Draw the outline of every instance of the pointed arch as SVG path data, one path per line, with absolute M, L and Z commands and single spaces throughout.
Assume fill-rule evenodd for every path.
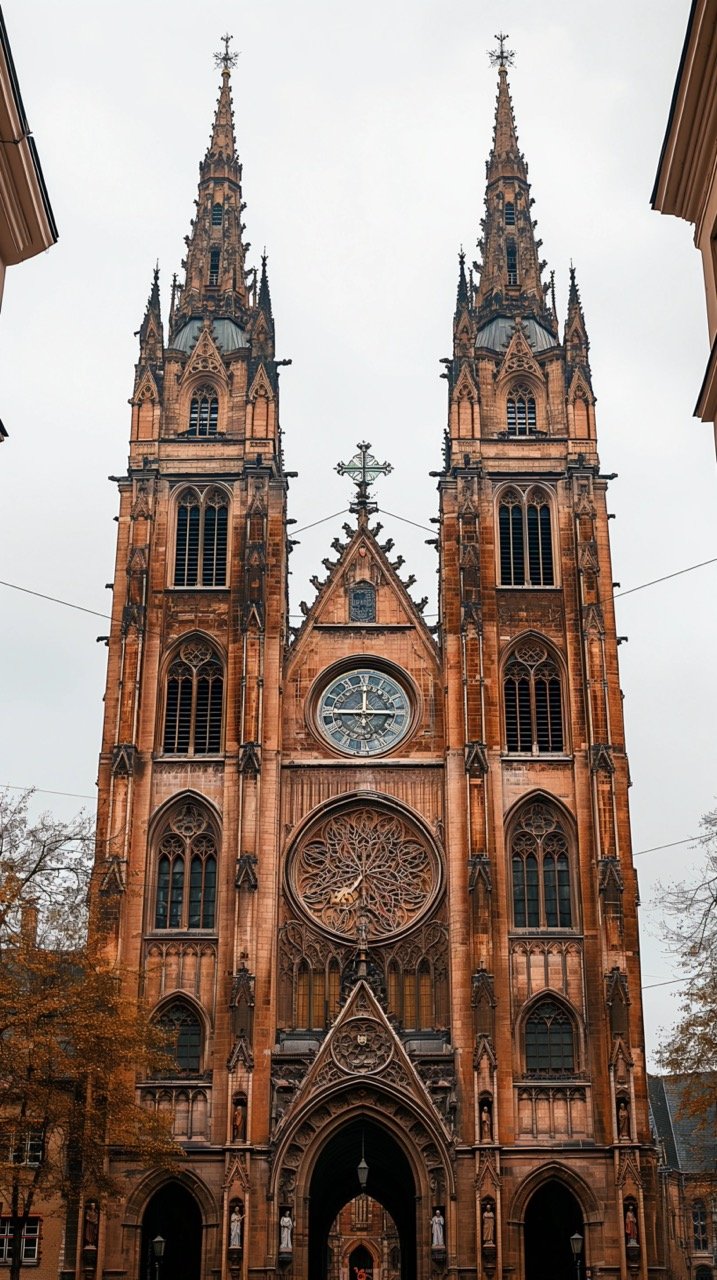
M 557 1181 L 566 1187 L 575 1197 L 582 1211 L 586 1224 L 599 1224 L 603 1221 L 604 1209 L 590 1184 L 572 1169 L 566 1167 L 554 1160 L 543 1163 L 538 1167 L 532 1170 L 516 1188 L 508 1209 L 508 1222 L 516 1227 L 523 1224 L 528 1203 L 539 1188 L 550 1181 Z
M 223 745 L 224 697 L 224 657 L 213 640 L 198 631 L 180 638 L 170 651 L 164 667 L 162 728 L 160 749 L 164 754 L 184 756 L 215 755 L 220 753 Z
M 218 885 L 218 867 L 221 842 L 218 824 L 206 802 L 185 793 L 165 807 L 160 818 L 152 823 L 150 839 L 151 857 L 151 873 L 148 879 L 151 895 L 148 902 L 149 930 L 159 933 L 196 931 L 212 933 L 215 929 Z
M 207 1046 L 210 1027 L 206 1011 L 190 994 L 182 990 L 171 992 L 156 1006 L 151 1015 L 151 1021 L 167 1035 L 168 1042 L 166 1051 L 173 1061 L 174 1069 L 165 1073 L 169 1079 L 182 1078 L 195 1079 L 201 1075 L 207 1056 Z
M 501 586 L 524 587 L 552 587 L 557 585 L 556 568 L 560 558 L 555 555 L 553 534 L 555 498 L 553 491 L 541 483 L 525 487 L 510 484 L 502 486 L 496 494 L 498 534 L 497 544 L 498 564 L 498 581 Z
M 229 535 L 231 500 L 229 491 L 222 485 L 213 484 L 208 486 L 189 485 L 178 488 L 174 496 L 174 544 L 172 585 L 176 588 L 205 588 L 226 587 L 229 547 Z
M 516 638 L 505 650 L 501 661 L 503 700 L 504 748 L 507 753 L 528 754 L 564 754 L 567 744 L 567 729 L 564 692 L 566 675 L 562 658 L 552 644 L 538 633 L 530 631 Z
M 537 792 L 517 802 L 506 822 L 506 847 L 510 859 L 511 883 L 512 927 L 517 930 L 532 932 L 577 929 L 579 920 L 579 897 L 577 890 L 574 823 L 558 803 L 543 793 Z

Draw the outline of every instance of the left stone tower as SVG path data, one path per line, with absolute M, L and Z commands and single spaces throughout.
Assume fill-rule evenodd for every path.
M 145 1276 L 150 1243 L 170 1212 L 176 1226 L 166 1244 L 165 1275 L 187 1269 L 187 1251 L 202 1251 L 188 1270 L 218 1275 L 231 1211 L 225 1152 L 244 1138 L 250 1098 L 254 974 L 268 972 L 270 960 L 249 919 L 256 895 L 256 863 L 263 824 L 274 824 L 276 781 L 272 756 L 287 619 L 286 475 L 283 470 L 273 320 L 265 257 L 259 270 L 247 267 L 241 166 L 237 154 L 230 83 L 232 58 L 226 42 L 221 64 L 221 85 L 208 149 L 200 165 L 198 194 L 180 284 L 174 277 L 166 343 L 156 270 L 140 333 L 132 402 L 128 474 L 118 477 L 120 506 L 102 748 L 99 770 L 98 853 L 93 888 L 95 918 L 111 958 L 133 973 L 155 1017 L 173 1032 L 178 1066 L 174 1080 L 139 1084 L 143 1105 L 168 1112 L 188 1158 L 180 1178 L 168 1184 L 128 1169 L 128 1199 L 108 1209 L 101 1233 L 99 1267 L 116 1275 Z M 237 1156 L 230 1183 L 240 1191 L 249 1176 L 245 1157 Z

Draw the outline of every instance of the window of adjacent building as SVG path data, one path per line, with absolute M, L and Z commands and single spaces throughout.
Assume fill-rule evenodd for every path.
M 538 1076 L 547 1078 L 574 1075 L 575 1069 L 574 1029 L 570 1016 L 565 1009 L 554 1000 L 544 1000 L 535 1006 L 528 1016 L 525 1026 L 525 1053 L 526 1073 L 530 1076 Z
M 515 212 L 515 206 L 513 201 L 506 201 L 504 208 L 504 222 L 506 226 L 514 226 L 516 221 Z
M 519 929 L 572 928 L 572 910 L 570 876 L 570 852 L 567 834 L 556 812 L 546 804 L 535 802 L 524 807 L 513 829 L 510 843 L 513 897 L 513 926 Z
M 506 246 L 507 285 L 512 286 L 518 284 L 517 247 L 515 241 L 509 240 Z
M 221 751 L 223 707 L 223 664 L 213 647 L 201 637 L 193 637 L 182 643 L 167 672 L 163 748 L 165 753 L 176 755 L 200 755 L 215 754 Z
M 167 1052 L 173 1057 L 179 1075 L 196 1076 L 200 1073 L 202 1050 L 202 1025 L 198 1014 L 185 1000 L 176 1000 L 164 1008 L 156 1020 L 157 1024 L 168 1037 Z
M 506 401 L 506 422 L 508 434 L 512 436 L 527 436 L 533 434 L 536 430 L 537 421 L 536 414 L 536 402 L 534 396 L 528 387 L 520 385 L 512 387 Z
M 13 1164 L 34 1167 L 40 1166 L 43 1158 L 44 1144 L 44 1135 L 42 1128 L 21 1128 L 4 1130 L 0 1135 L 0 1161 L 6 1161 Z
M 536 638 L 530 637 L 518 642 L 505 664 L 503 681 L 506 749 L 513 753 L 561 753 L 564 749 L 563 718 L 560 669 L 547 647 Z
M 217 435 L 218 429 L 218 410 L 219 406 L 218 397 L 214 388 L 209 385 L 198 389 L 193 396 L 190 403 L 189 423 L 187 433 L 191 437 L 204 438 Z
M 23 1225 L 21 1247 L 21 1260 L 23 1264 L 30 1264 L 37 1263 L 39 1258 L 40 1221 L 39 1217 L 29 1217 Z M 11 1218 L 3 1215 L 0 1219 L 0 1264 L 7 1264 L 11 1261 L 14 1226 Z
M 500 579 L 501 585 L 523 586 L 554 586 L 554 574 L 550 500 L 543 490 L 536 488 L 526 493 L 513 489 L 506 490 L 500 497 L 499 511 Z
M 208 816 L 202 807 L 189 801 L 173 810 L 161 830 L 157 844 L 157 863 L 154 929 L 213 929 L 215 921 L 217 871 L 217 841 Z
M 220 260 L 220 252 L 219 248 L 214 248 L 210 250 L 209 286 L 217 286 L 219 282 Z
M 692 1203 L 693 1245 L 694 1251 L 705 1251 L 708 1249 L 707 1216 L 705 1204 L 702 1200 L 698 1200 Z
M 213 587 L 226 585 L 227 551 L 229 500 L 225 492 L 215 488 L 202 491 L 191 488 L 183 491 L 179 496 L 177 507 L 174 583 L 175 587 Z
M 215 203 L 212 208 L 211 220 L 212 226 L 221 226 L 223 219 L 223 207 L 221 203 Z
M 370 582 L 360 581 L 351 586 L 349 590 L 349 621 L 370 622 L 376 622 L 376 589 Z

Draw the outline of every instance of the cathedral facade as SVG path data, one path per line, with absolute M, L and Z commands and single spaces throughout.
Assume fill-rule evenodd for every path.
M 237 160 L 228 53 L 185 259 L 164 333 L 156 275 L 139 336 L 128 472 L 119 478 L 120 508 L 102 751 L 94 909 L 110 957 L 137 977 L 138 992 L 172 1040 L 172 1075 L 136 1081 L 142 1106 L 167 1114 L 185 1157 L 172 1175 L 132 1167 L 119 1151 L 110 1158 L 128 1193 L 103 1207 L 97 1268 L 107 1277 L 257 1280 L 427 1280 L 436 1276 L 570 1280 L 575 1276 L 644 1277 L 655 1262 L 655 1156 L 648 1123 L 636 910 L 606 504 L 583 308 L 573 275 L 562 337 L 535 234 L 526 164 L 517 141 L 504 56 L 498 56 L 498 93 L 477 277 L 460 261 L 442 466 L 437 475 L 438 626 L 429 627 L 376 523 L 371 484 L 382 467 L 363 444 L 347 470 L 356 500 L 299 629 L 289 627 L 287 576 L 290 535 L 279 410 L 279 365 L 266 261 L 254 272 L 245 262 L 241 163 Z

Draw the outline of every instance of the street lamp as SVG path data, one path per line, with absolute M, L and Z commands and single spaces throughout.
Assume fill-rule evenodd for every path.
M 368 1164 L 365 1160 L 364 1149 L 364 1134 L 362 1128 L 362 1144 L 361 1159 L 357 1168 L 357 1174 L 361 1192 L 364 1193 L 366 1189 L 369 1170 Z
M 580 1280 L 580 1261 L 583 1243 L 583 1238 L 579 1232 L 575 1232 L 570 1238 L 570 1244 L 576 1267 L 577 1280 Z
M 151 1242 L 152 1253 L 155 1261 L 155 1280 L 159 1280 L 159 1276 L 160 1264 L 163 1258 L 165 1249 L 166 1241 L 159 1233 Z

